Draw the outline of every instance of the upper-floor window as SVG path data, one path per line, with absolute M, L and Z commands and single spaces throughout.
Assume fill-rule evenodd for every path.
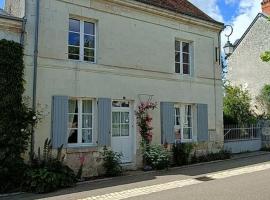
M 68 104 L 69 109 L 68 114 L 69 121 L 68 132 L 68 144 L 71 145 L 88 145 L 93 144 L 93 126 L 94 122 L 93 115 L 94 115 L 93 108 L 93 100 L 89 99 L 70 99 Z
M 189 42 L 179 41 L 175 41 L 175 73 L 187 75 L 190 75 L 191 73 L 190 54 L 190 50 L 191 46 Z
M 182 141 L 188 140 L 192 140 L 193 130 L 193 120 L 192 105 L 186 104 L 176 104 L 175 107 L 175 124 L 174 128 L 177 135 L 178 134 Z
M 73 60 L 77 60 L 88 61 L 94 63 L 96 62 L 96 24 L 92 22 L 90 22 L 74 19 L 69 19 L 69 31 L 68 52 L 68 58 Z

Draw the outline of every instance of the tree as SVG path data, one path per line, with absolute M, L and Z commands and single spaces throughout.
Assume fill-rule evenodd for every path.
M 226 86 L 225 87 L 224 108 L 224 123 L 227 124 L 239 124 L 243 125 L 246 124 L 253 123 L 255 122 L 255 118 L 251 111 L 251 98 L 248 91 L 243 89 L 242 86 L 234 86 L 228 85 Z
M 267 51 L 263 53 L 262 52 L 261 57 L 262 61 L 266 62 L 270 62 L 270 51 Z M 269 20 L 270 22 L 270 18 L 269 16 Z
M 260 95 L 257 96 L 256 99 L 260 106 L 260 108 L 262 111 L 262 117 L 267 118 L 269 118 L 270 110 L 270 85 L 268 84 L 266 84 L 261 90 Z

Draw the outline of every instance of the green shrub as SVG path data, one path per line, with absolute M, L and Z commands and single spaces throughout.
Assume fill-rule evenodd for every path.
M 22 179 L 21 175 L 26 166 L 24 164 L 21 156 L 24 154 L 28 147 L 32 128 L 36 123 L 36 114 L 29 108 L 27 106 L 23 100 L 24 86 L 24 78 L 23 49 L 21 45 L 12 41 L 0 40 L 0 92 L 1 96 L 0 101 L 0 193 L 12 191 L 20 187 Z
M 122 175 L 123 170 L 121 164 L 121 160 L 122 154 L 120 154 L 111 150 L 109 150 L 105 147 L 104 146 L 103 153 L 103 166 L 105 170 L 105 175 L 111 177 Z
M 230 159 L 231 157 L 231 152 L 230 152 L 226 150 L 222 150 L 217 153 L 210 153 L 203 155 L 201 155 L 197 156 L 196 151 L 194 154 L 191 159 L 191 163 L 197 163 L 208 162 L 212 161 L 221 160 Z
M 173 153 L 174 164 L 176 164 L 178 166 L 185 165 L 189 163 L 189 160 L 192 149 L 193 151 L 194 145 L 191 143 L 181 143 L 177 144 L 174 144 L 172 149 Z
M 168 168 L 170 164 L 170 159 L 169 152 L 163 146 L 159 145 L 148 145 L 144 148 L 143 153 L 143 157 L 146 165 L 148 165 L 152 167 L 152 169 L 160 170 Z
M 38 155 L 33 157 L 30 167 L 26 172 L 24 176 L 25 180 L 23 186 L 24 190 L 37 193 L 45 193 L 54 191 L 60 188 L 70 187 L 74 185 L 76 181 L 76 177 L 72 169 L 71 169 L 63 163 L 64 157 L 62 154 L 62 145 L 58 150 L 56 158 L 52 156 L 52 150 L 51 141 L 47 139 L 44 144 L 43 156 L 40 155 L 40 149 Z

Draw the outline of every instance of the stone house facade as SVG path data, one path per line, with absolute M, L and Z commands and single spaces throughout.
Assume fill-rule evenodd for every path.
M 270 69 L 269 63 L 266 63 L 261 60 L 260 56 L 264 51 L 269 51 L 270 47 L 270 21 L 267 19 L 270 14 L 270 1 L 262 1 L 262 13 L 259 13 L 244 34 L 241 38 L 235 45 L 233 54 L 228 58 L 228 72 L 227 77 L 230 82 L 234 85 L 241 85 L 245 88 L 249 90 L 252 98 L 252 104 L 255 111 L 259 114 L 262 112 L 256 99 L 265 84 L 270 84 Z
M 164 0 L 162 4 L 157 1 L 131 0 L 50 0 L 42 1 L 36 0 L 24 1 L 24 6 L 13 6 L 17 0 L 7 0 L 9 7 L 9 12 L 14 14 L 19 13 L 17 9 L 25 9 L 24 17 L 27 21 L 25 28 L 25 35 L 26 95 L 32 98 L 35 106 L 39 109 L 39 104 L 43 111 L 43 117 L 35 131 L 34 140 L 35 149 L 42 146 L 46 138 L 51 138 L 55 149 L 63 144 L 66 155 L 66 162 L 76 170 L 80 164 L 80 157 L 85 156 L 85 176 L 91 176 L 100 174 L 100 150 L 104 145 L 109 146 L 115 151 L 124 153 L 122 161 L 126 167 L 135 168 L 140 166 L 140 141 L 134 113 L 140 102 L 151 97 L 153 102 L 158 102 L 158 108 L 152 112 L 154 132 L 153 144 L 174 143 L 179 134 L 182 142 L 197 142 L 206 144 L 206 148 L 214 149 L 221 148 L 223 141 L 223 96 L 219 53 L 220 47 L 220 33 L 224 25 L 212 19 L 186 0 Z
M 22 27 L 24 22 L 22 18 L 16 17 L 5 12 L 4 10 L 0 9 L 0 40 L 2 39 L 11 40 L 20 43 L 22 39 Z

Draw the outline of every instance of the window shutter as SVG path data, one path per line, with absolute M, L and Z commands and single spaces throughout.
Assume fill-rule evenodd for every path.
M 98 142 L 99 146 L 110 146 L 111 142 L 111 114 L 112 112 L 111 99 L 107 98 L 102 98 L 98 99 Z
M 161 139 L 163 144 L 167 142 L 167 143 L 172 144 L 175 142 L 174 125 L 174 114 L 175 116 L 174 108 L 174 104 L 170 102 L 161 102 L 160 108 L 161 118 Z
M 190 68 L 191 72 L 190 70 L 190 76 L 194 77 L 194 66 L 195 68 L 194 63 L 194 42 L 193 42 L 191 43 L 190 44 Z
M 208 142 L 209 137 L 208 128 L 208 105 L 206 104 L 198 104 L 197 107 L 197 138 L 199 142 Z
M 62 144 L 65 148 L 67 144 L 67 138 L 68 118 L 68 97 L 66 96 L 53 96 L 52 115 L 52 142 L 53 148 L 57 148 L 61 146 Z

